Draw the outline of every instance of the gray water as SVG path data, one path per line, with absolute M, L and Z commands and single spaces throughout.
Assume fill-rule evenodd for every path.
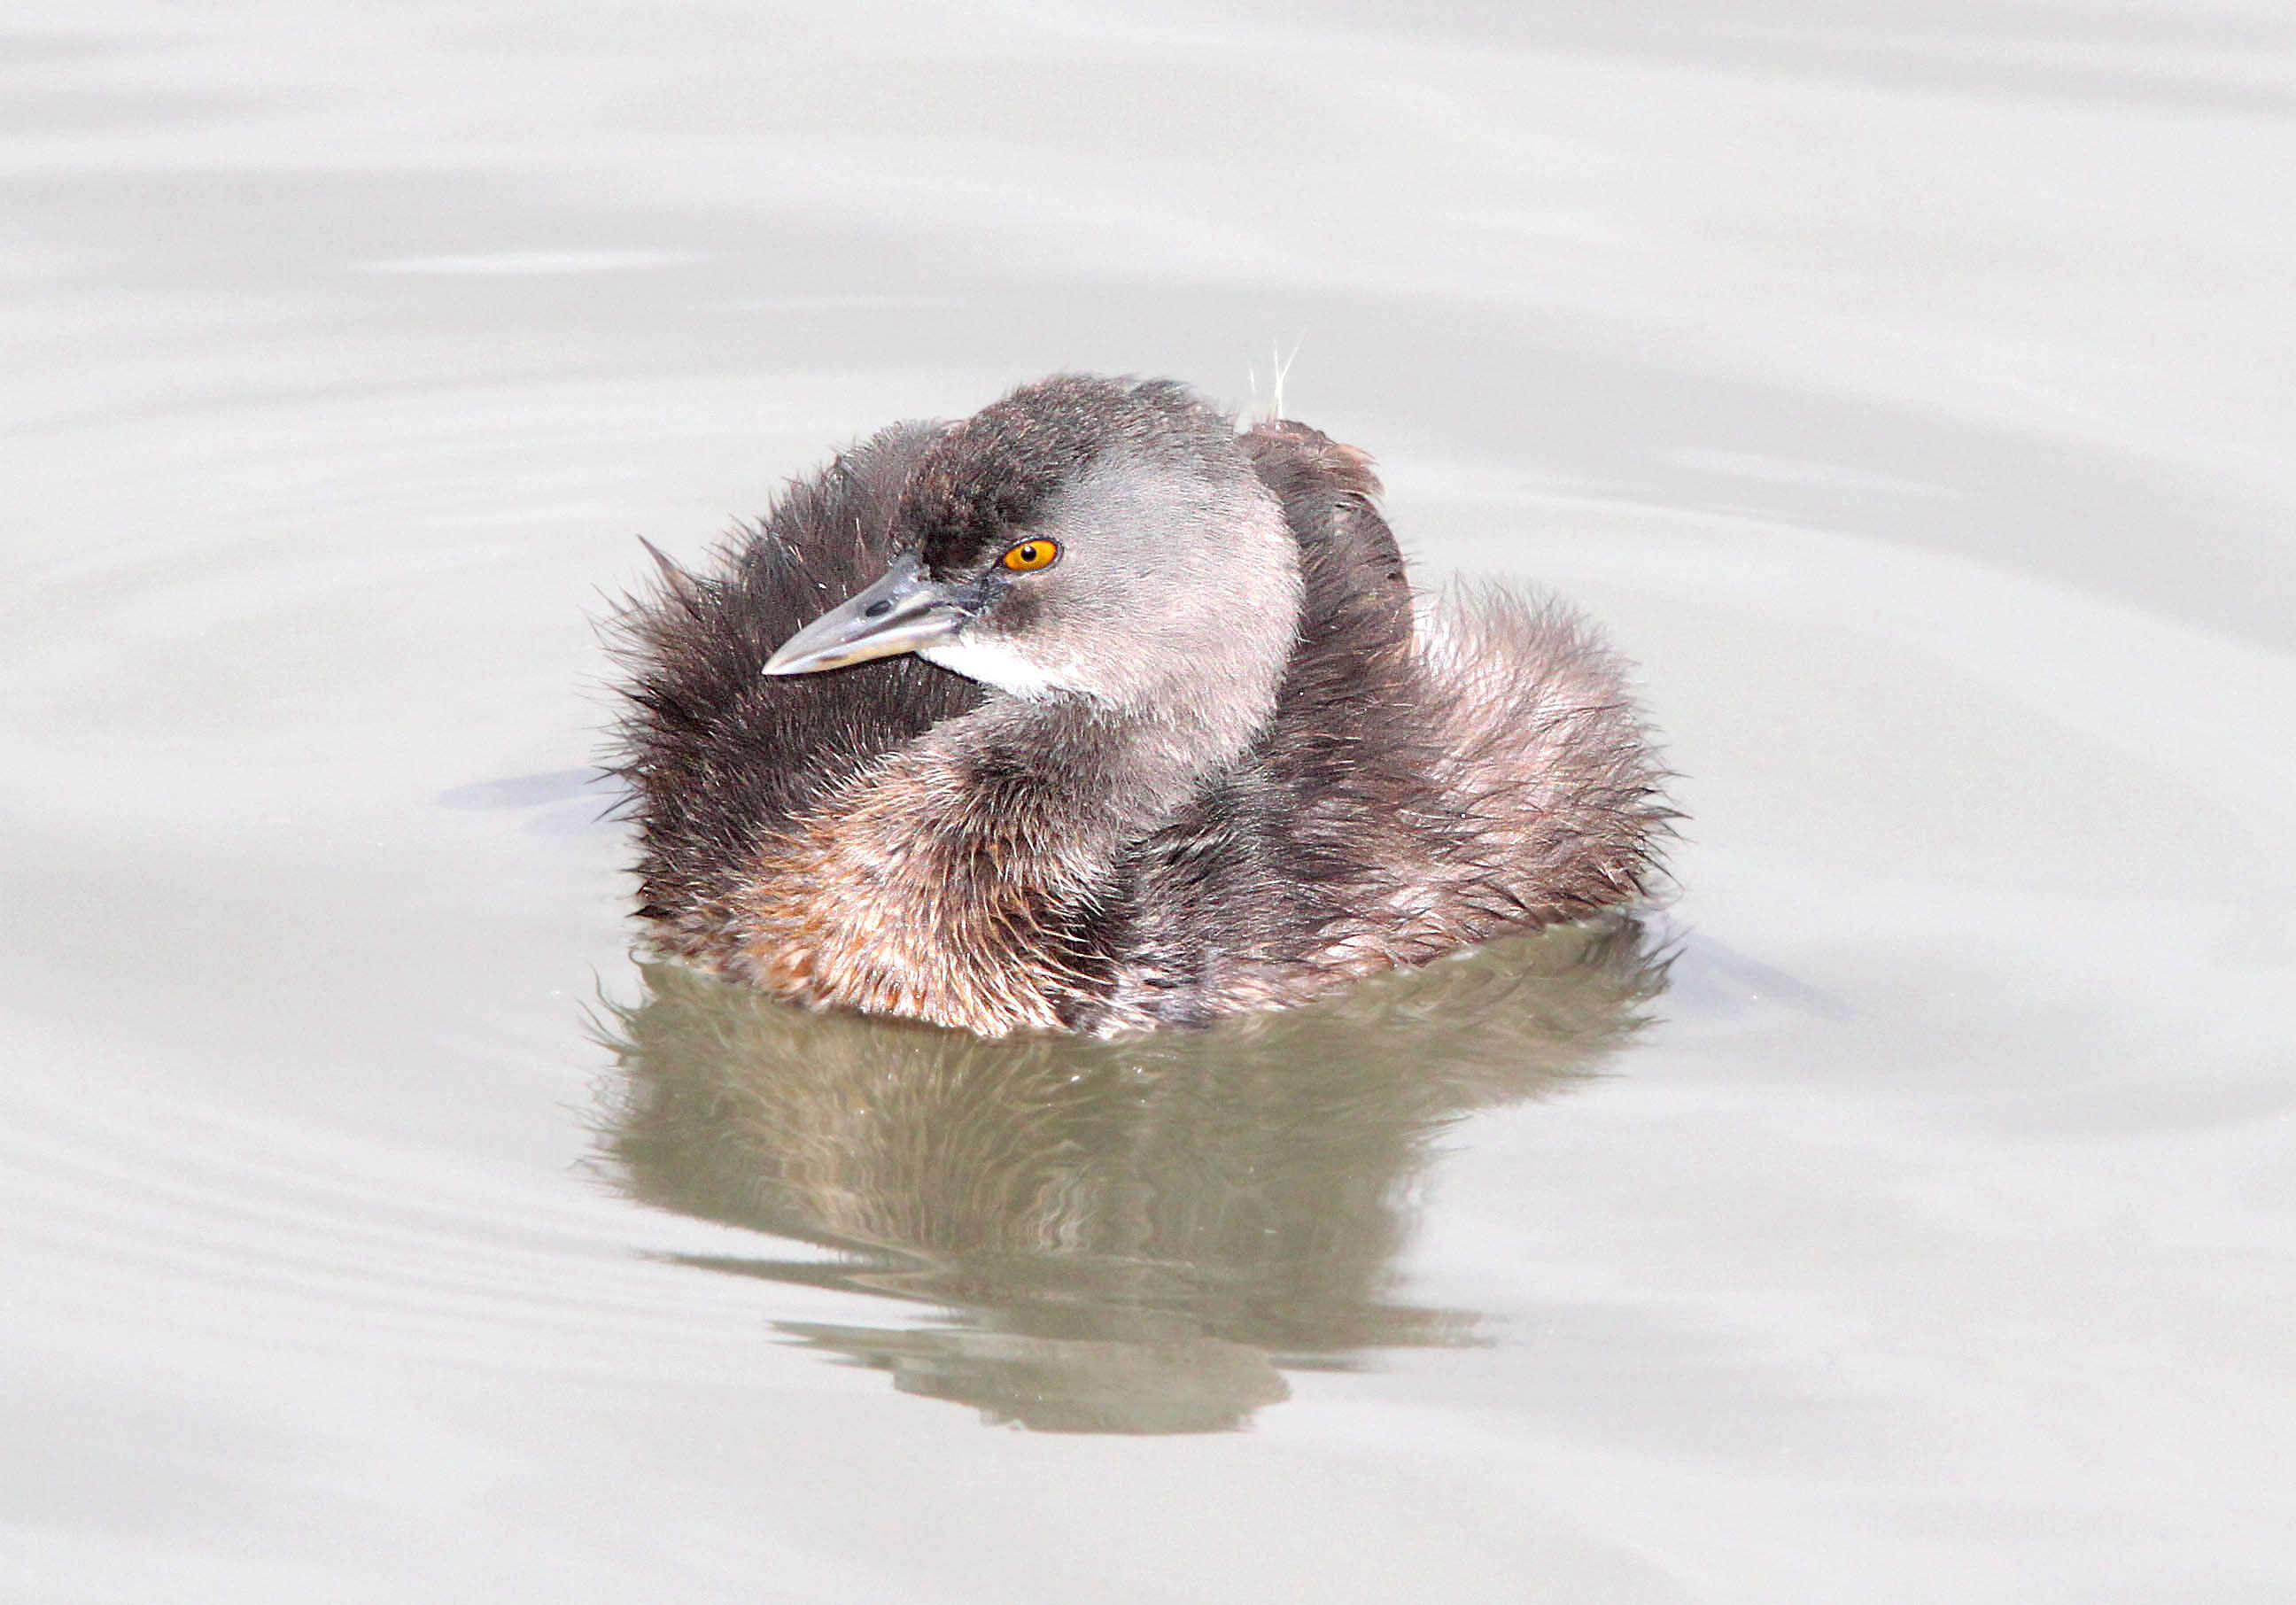
M 2294 1599 L 2296 641 L 2296 22 L 2276 4 L 1333 6 L 172 6 L 17 0 L 0 26 L 0 1596 L 33 1601 L 2226 1601 Z M 586 774 L 614 701 L 594 621 L 647 569 L 636 535 L 692 558 L 839 444 L 897 417 L 957 414 L 1056 366 L 1177 374 L 1238 406 L 1268 400 L 1376 454 L 1421 569 L 1511 575 L 1575 598 L 1637 659 L 1690 815 L 1661 922 L 1513 944 L 1294 1016 L 1177 1044 L 996 1052 L 902 1028 L 791 1016 L 631 956 L 626 839 Z

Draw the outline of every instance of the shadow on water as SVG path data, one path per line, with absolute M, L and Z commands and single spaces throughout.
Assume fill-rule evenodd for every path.
M 876 1327 L 776 1322 L 791 1339 L 890 1372 L 900 1390 L 977 1405 L 986 1420 L 1054 1431 L 1166 1433 L 1229 1429 L 1289 1394 L 1281 1369 L 1344 1368 L 1363 1349 L 1474 1342 L 1476 1315 L 1397 1301 L 1393 1263 L 1414 1222 L 1414 1191 L 1439 1132 L 1469 1111 L 1546 1096 L 1593 1073 L 1640 1028 L 1667 962 L 1637 923 L 1611 920 L 1518 938 L 1409 973 L 1383 975 L 1316 1006 L 1117 1042 L 1036 1037 L 993 1042 L 927 1027 L 795 1010 L 671 964 L 645 967 L 646 997 L 610 1022 L 619 1072 L 601 1143 L 609 1173 L 638 1200 L 835 1250 L 835 1258 L 677 1256 L 678 1262 L 724 1273 L 869 1295 L 915 1307 L 912 1318 Z

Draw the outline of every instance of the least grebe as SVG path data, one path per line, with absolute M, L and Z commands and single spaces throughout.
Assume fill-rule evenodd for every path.
M 900 1015 L 991 1036 L 1033 1028 L 1108 1035 L 1300 1003 L 1363 976 L 1644 897 L 1671 810 L 1621 663 L 1574 613 L 1501 586 L 1456 587 L 1417 608 L 1365 454 L 1297 422 L 1236 425 L 1180 383 L 1062 374 L 1020 388 L 963 422 L 896 424 L 788 487 L 768 516 L 697 574 L 664 561 L 659 588 L 623 616 L 633 682 L 618 767 L 631 784 L 642 839 L 642 912 L 661 952 L 800 1003 Z

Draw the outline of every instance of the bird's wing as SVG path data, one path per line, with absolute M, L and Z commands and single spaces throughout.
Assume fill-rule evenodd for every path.
M 757 845 L 806 812 L 830 789 L 934 724 L 978 705 L 982 692 L 972 683 L 907 655 L 811 676 L 765 677 L 761 667 L 777 646 L 803 624 L 878 577 L 890 559 L 890 529 L 910 466 L 941 430 L 938 424 L 913 423 L 891 427 L 840 455 L 817 475 L 791 482 L 759 526 L 735 533 L 704 576 L 656 555 L 662 572 L 650 594 L 629 601 L 614 622 L 619 649 L 632 672 L 612 766 L 631 785 L 641 833 L 645 909 L 691 911 L 706 924 L 743 876 Z

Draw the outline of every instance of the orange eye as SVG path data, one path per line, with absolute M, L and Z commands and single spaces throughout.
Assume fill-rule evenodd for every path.
M 1018 572 L 1031 572 L 1049 568 L 1059 558 L 1060 547 L 1057 542 L 1043 538 L 1037 538 L 1016 544 L 1004 553 L 1000 561 L 1004 569 Z

